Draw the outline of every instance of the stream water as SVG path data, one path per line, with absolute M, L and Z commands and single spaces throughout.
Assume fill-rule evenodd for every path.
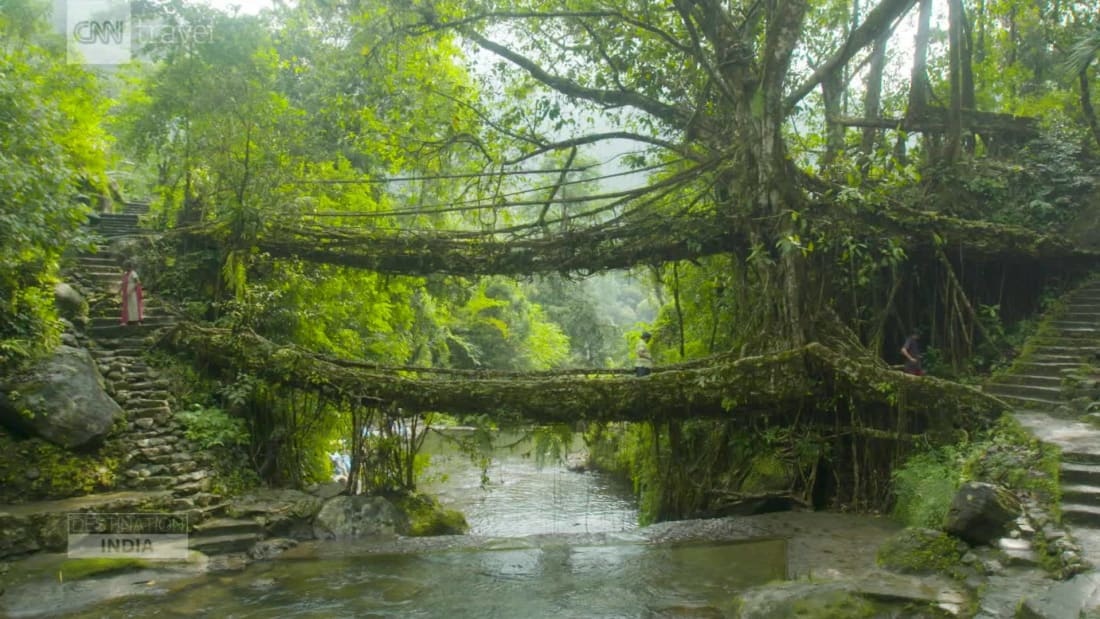
M 727 518 L 723 527 L 738 528 L 736 535 L 716 534 L 711 521 L 638 528 L 636 506 L 629 487 L 598 473 L 572 471 L 557 463 L 539 467 L 523 447 L 497 454 L 483 486 L 482 471 L 458 454 L 438 448 L 424 489 L 465 514 L 471 526 L 470 535 L 377 542 L 305 542 L 275 560 L 255 563 L 242 570 L 166 578 L 163 573 L 130 573 L 107 578 L 61 583 L 47 571 L 39 578 L 26 577 L 23 584 L 0 598 L 0 615 L 125 618 L 214 616 L 230 618 L 317 617 L 565 618 L 710 617 L 732 616 L 735 595 L 744 588 L 791 576 L 791 541 L 774 533 L 821 525 L 797 520 L 814 514 L 793 515 L 796 520 L 741 526 Z M 829 534 L 826 526 L 800 543 L 800 554 Z M 864 537 L 881 537 L 891 528 L 872 523 Z M 833 536 L 866 524 L 833 523 Z M 842 564 L 824 550 L 823 562 Z

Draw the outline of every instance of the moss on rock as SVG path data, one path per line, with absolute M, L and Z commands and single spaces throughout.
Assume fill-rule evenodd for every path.
M 907 528 L 897 534 L 880 547 L 877 554 L 877 562 L 884 568 L 903 574 L 929 574 L 940 573 L 955 576 L 961 573 L 961 559 L 967 548 L 965 544 L 941 531 L 922 528 Z
M 18 440 L 6 433 L 0 431 L 0 502 L 18 502 L 31 500 L 63 498 L 114 489 L 120 460 L 116 457 L 105 452 L 87 453 L 74 452 L 37 438 Z
M 151 563 L 142 559 L 132 558 L 99 557 L 95 558 L 68 559 L 59 567 L 59 577 L 68 580 L 74 580 L 120 572 L 135 571 L 150 567 Z
M 409 536 L 428 536 L 464 534 L 469 530 L 469 526 L 463 514 L 459 511 L 443 507 L 435 498 L 421 494 L 411 494 L 399 496 L 393 499 L 395 505 L 407 515 L 409 526 Z

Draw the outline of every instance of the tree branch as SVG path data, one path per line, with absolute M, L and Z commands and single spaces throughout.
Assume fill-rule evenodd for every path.
M 534 61 L 504 46 L 494 42 L 474 32 L 467 32 L 463 34 L 481 47 L 506 59 L 528 72 L 532 77 L 550 88 L 567 96 L 593 102 L 608 108 L 613 107 L 632 107 L 645 112 L 675 127 L 682 127 L 692 115 L 683 109 L 666 104 L 633 91 L 611 91 L 587 87 L 565 78 L 549 73 Z
M 809 79 L 797 87 L 786 99 L 785 109 L 789 111 L 824 80 L 826 76 L 848 62 L 858 51 L 875 41 L 880 35 L 884 28 L 894 28 L 891 24 L 902 17 L 913 6 L 914 0 L 884 0 L 873 9 L 861 25 L 853 31 L 843 45 L 822 65 L 817 69 Z

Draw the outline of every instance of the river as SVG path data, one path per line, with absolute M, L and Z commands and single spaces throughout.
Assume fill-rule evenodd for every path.
M 483 486 L 482 471 L 457 453 L 438 450 L 423 487 L 447 505 L 464 511 L 471 526 L 470 535 L 377 542 L 305 542 L 275 560 L 255 563 L 242 570 L 172 577 L 151 571 L 117 575 L 108 579 L 60 582 L 48 570 L 0 599 L 0 609 L 15 617 L 48 616 L 115 618 L 216 616 L 230 618 L 319 617 L 562 618 L 715 617 L 732 616 L 738 591 L 815 569 L 820 573 L 862 569 L 873 564 L 873 545 L 897 528 L 887 521 L 836 514 L 785 514 L 637 527 L 637 507 L 628 486 L 601 473 L 571 471 L 559 462 L 538 466 L 525 447 L 497 453 Z M 100 601 L 119 592 L 133 595 Z

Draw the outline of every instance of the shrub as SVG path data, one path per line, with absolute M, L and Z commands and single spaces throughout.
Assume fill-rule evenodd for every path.
M 955 448 L 947 446 L 914 455 L 901 467 L 894 471 L 893 477 L 896 500 L 893 511 L 895 516 L 908 526 L 935 528 L 941 527 L 953 497 L 960 484 L 958 457 Z

